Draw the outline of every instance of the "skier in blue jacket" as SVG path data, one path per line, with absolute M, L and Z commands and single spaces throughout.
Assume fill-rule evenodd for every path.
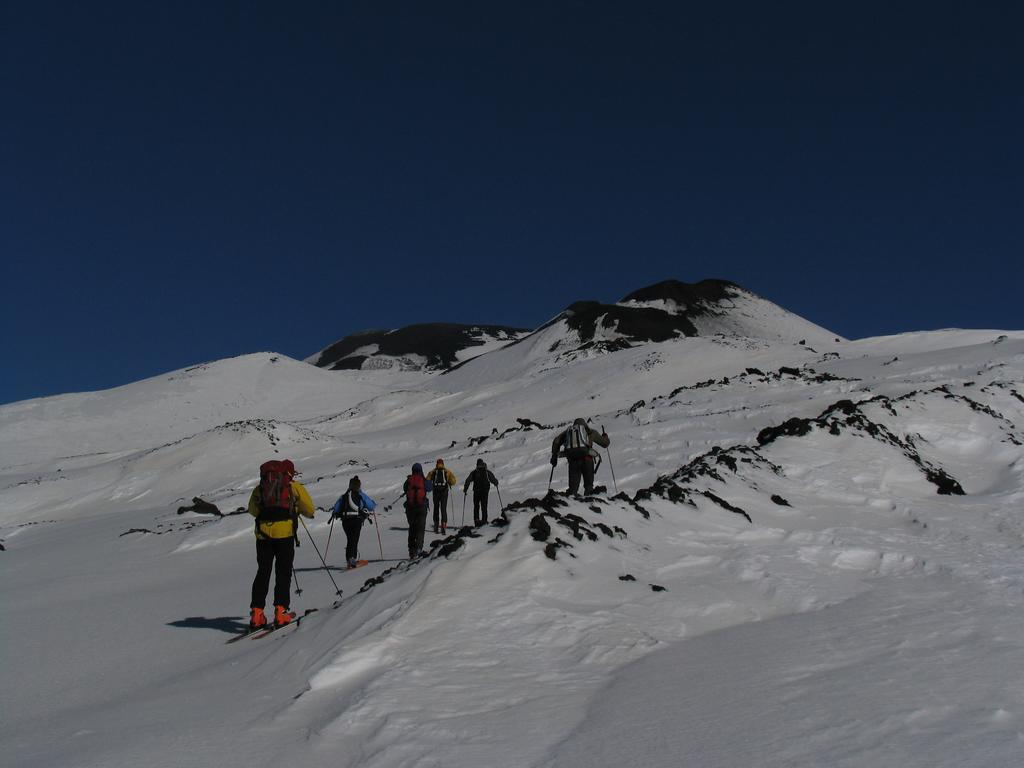
M 346 559 L 349 569 L 357 566 L 358 545 L 361 529 L 364 521 L 369 517 L 369 513 L 375 509 L 376 503 L 361 490 L 361 482 L 357 475 L 350 479 L 348 491 L 339 498 L 333 508 L 332 516 L 340 520 L 347 538 L 346 551 Z

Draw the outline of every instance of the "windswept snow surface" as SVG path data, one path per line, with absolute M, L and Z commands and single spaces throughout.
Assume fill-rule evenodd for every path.
M 29 401 L 0 408 L 0 649 L 0 738 L 7 761 L 16 766 L 545 766 L 1016 766 L 1024 742 L 1024 332 L 944 331 L 837 343 L 824 347 L 721 334 L 655 343 L 555 363 L 537 336 L 484 355 L 443 376 L 393 370 L 328 372 L 272 354 L 225 360 L 101 393 Z M 333 589 L 305 532 L 298 552 L 296 609 L 319 607 L 300 624 L 262 639 L 223 643 L 244 625 L 255 564 L 251 517 L 175 514 L 198 495 L 229 512 L 245 504 L 262 460 L 292 457 L 318 505 L 330 506 L 355 473 L 378 503 L 377 527 L 362 530 L 362 557 L 395 559 L 341 571 L 344 537 L 318 513 L 308 532 L 327 556 L 345 598 L 332 609 Z M 414 460 L 429 468 L 441 456 L 461 481 L 481 457 L 502 482 L 491 498 L 492 525 L 446 537 L 426 534 L 431 556 L 405 562 L 405 515 L 387 509 Z M 597 480 L 610 489 L 585 499 L 547 492 L 551 439 L 577 415 L 607 428 L 613 442 Z M 564 491 L 567 474 L 560 462 L 552 487 Z M 462 522 L 461 489 L 448 515 Z

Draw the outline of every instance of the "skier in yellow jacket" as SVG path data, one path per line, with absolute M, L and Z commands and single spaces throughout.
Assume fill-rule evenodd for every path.
M 260 468 L 261 482 L 253 491 L 248 502 L 248 511 L 255 519 L 256 546 L 258 570 L 252 585 L 250 627 L 256 628 L 267 624 L 264 608 L 269 587 L 271 569 L 275 571 L 274 605 L 275 609 L 274 622 L 277 627 L 288 623 L 295 617 L 290 611 L 290 587 L 299 514 L 312 519 L 316 510 L 306 487 L 293 479 L 297 473 L 291 460 L 265 462 Z
M 445 533 L 447 526 L 447 516 L 449 489 L 457 484 L 457 477 L 445 467 L 443 459 L 437 458 L 436 465 L 429 477 L 433 485 L 433 496 L 434 506 L 433 521 L 434 533 Z

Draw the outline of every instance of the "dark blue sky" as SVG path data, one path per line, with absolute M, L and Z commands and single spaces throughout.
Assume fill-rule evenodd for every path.
M 536 326 L 576 299 L 616 300 L 633 289 L 664 279 L 728 278 L 840 334 L 853 337 L 944 327 L 1024 328 L 1023 14 L 1019 3 L 598 3 L 553 1 L 539 3 L 229 2 L 7 3 L 0 6 L 0 248 L 4 266 L 4 358 L 0 402 L 112 386 L 196 362 L 269 349 L 301 358 L 355 330 L 430 321 L 479 322 Z

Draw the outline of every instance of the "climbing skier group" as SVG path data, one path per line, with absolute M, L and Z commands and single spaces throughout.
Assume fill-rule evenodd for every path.
M 313 519 L 315 508 L 307 489 L 294 478 L 299 474 L 291 460 L 265 462 L 260 468 L 260 481 L 249 496 L 248 511 L 255 519 L 257 572 L 252 585 L 249 624 L 251 630 L 267 626 L 268 619 L 264 612 L 272 570 L 275 574 L 273 623 L 278 627 L 289 623 L 295 618 L 289 607 L 292 572 L 300 516 Z M 434 504 L 433 533 L 447 533 L 450 490 L 457 485 L 457 478 L 440 457 L 427 477 L 421 464 L 415 463 L 404 483 L 401 496 L 408 524 L 408 550 L 410 560 L 422 555 L 431 496 Z M 586 495 L 593 494 L 595 473 L 600 464 L 600 456 L 594 448 L 594 444 L 607 448 L 611 442 L 604 430 L 599 433 L 589 427 L 585 419 L 576 419 L 569 428 L 559 433 L 552 442 L 551 453 L 552 476 L 559 457 L 566 457 L 569 474 L 569 493 L 577 494 L 582 479 Z M 346 536 L 346 564 L 350 569 L 358 566 L 358 548 L 361 529 L 376 508 L 376 502 L 363 492 L 359 476 L 350 479 L 347 491 L 338 498 L 332 509 L 332 521 L 339 520 Z M 478 459 L 463 486 L 464 497 L 473 488 L 473 523 L 478 527 L 489 523 L 488 500 L 491 486 L 499 486 L 498 480 L 482 459 Z
M 444 464 L 444 460 L 439 458 L 429 477 L 425 476 L 421 464 L 415 463 L 403 486 L 404 506 L 409 529 L 408 546 L 410 558 L 415 558 L 422 553 L 429 506 L 428 494 L 432 494 L 434 504 L 433 519 L 433 533 L 446 533 L 448 525 L 448 503 L 451 488 L 457 484 L 457 478 Z M 478 459 L 475 468 L 466 479 L 463 490 L 465 495 L 472 485 L 474 496 L 474 526 L 480 526 L 488 522 L 487 503 L 491 485 L 498 486 L 498 481 L 482 459 Z

